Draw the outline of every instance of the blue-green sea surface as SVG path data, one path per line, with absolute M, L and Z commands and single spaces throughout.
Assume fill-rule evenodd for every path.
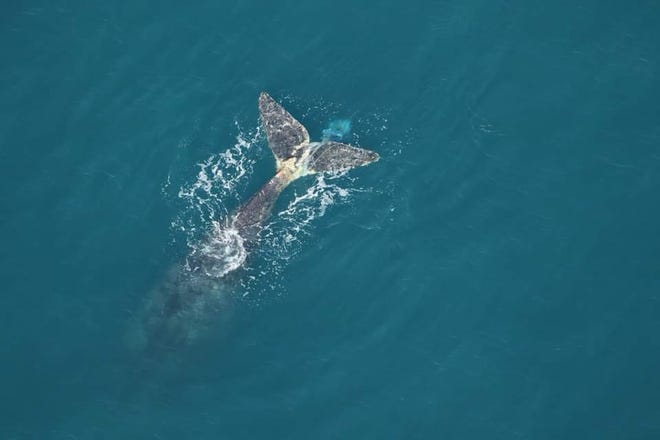
M 415 2 L 291 1 L 110 2 L 105 1 L 4 1 L 0 18 L 0 439 L 660 439 L 660 59 L 660 6 L 657 1 L 432 0 Z M 258 119 L 257 97 L 265 89 L 305 124 L 314 140 L 348 120 L 344 141 L 379 151 L 381 161 L 341 176 L 307 176 L 286 189 L 226 308 L 193 345 L 147 360 L 131 349 L 136 337 L 131 329 L 154 288 L 214 228 L 275 173 L 275 164 Z

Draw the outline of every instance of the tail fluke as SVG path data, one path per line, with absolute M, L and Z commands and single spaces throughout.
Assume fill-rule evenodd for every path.
M 379 156 L 376 152 L 329 140 L 318 143 L 314 142 L 310 144 L 309 134 L 303 125 L 298 121 L 270 96 L 265 92 L 261 92 L 259 99 L 259 108 L 263 125 L 265 129 L 269 145 L 276 157 L 278 172 L 284 168 L 290 171 L 288 179 L 294 179 L 308 173 L 337 172 L 369 164 L 378 160 Z
M 342 171 L 361 166 L 367 165 L 378 160 L 379 156 L 376 152 L 341 143 L 331 141 L 322 143 L 312 152 L 307 164 L 307 170 L 318 173 L 323 172 L 333 172 Z

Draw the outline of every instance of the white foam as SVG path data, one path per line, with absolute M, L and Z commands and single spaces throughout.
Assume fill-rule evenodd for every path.
M 275 214 L 270 222 L 265 226 L 263 234 L 266 243 L 265 250 L 271 258 L 282 261 L 286 261 L 296 254 L 302 243 L 303 238 L 310 234 L 314 221 L 324 216 L 329 206 L 349 200 L 352 193 L 362 190 L 358 188 L 347 188 L 340 185 L 346 180 L 351 182 L 354 180 L 345 176 L 345 172 L 332 175 L 314 174 L 314 183 L 306 188 L 305 192 L 301 194 L 295 193 L 293 198 L 289 202 L 286 208 Z
M 198 243 L 194 246 L 192 256 L 196 262 L 202 262 L 200 267 L 187 267 L 190 269 L 201 269 L 208 277 L 220 278 L 240 267 L 245 261 L 247 257 L 247 253 L 243 239 L 235 228 L 223 225 L 215 220 L 212 224 L 212 229 L 207 238 Z
M 236 138 L 236 143 L 230 148 L 222 153 L 212 155 L 204 161 L 198 164 L 199 169 L 195 181 L 182 185 L 177 194 L 179 200 L 184 201 L 184 209 L 171 224 L 174 230 L 185 232 L 189 248 L 194 249 L 198 245 L 197 241 L 201 238 L 198 233 L 199 228 L 210 228 L 213 221 L 228 217 L 230 209 L 240 203 L 240 196 L 241 190 L 247 183 L 252 172 L 255 161 L 254 157 L 249 152 L 261 139 L 261 132 L 259 128 L 252 132 L 242 132 L 239 126 L 239 133 Z

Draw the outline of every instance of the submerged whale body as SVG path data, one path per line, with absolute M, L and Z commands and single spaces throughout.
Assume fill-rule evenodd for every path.
M 241 269 L 251 248 L 256 245 L 264 222 L 269 216 L 281 192 L 292 182 L 298 178 L 309 174 L 341 171 L 378 161 L 379 155 L 375 152 L 326 139 L 321 142 L 311 142 L 306 128 L 290 114 L 267 93 L 261 92 L 259 99 L 261 121 L 266 133 L 269 145 L 276 159 L 276 174 L 229 218 L 225 222 L 223 228 L 217 222 L 199 247 L 180 264 L 170 269 L 162 283 L 154 289 L 139 320 L 138 330 L 131 345 L 149 352 L 178 348 L 189 344 L 200 336 L 206 327 L 223 318 L 223 311 L 228 311 L 230 295 L 241 275 Z

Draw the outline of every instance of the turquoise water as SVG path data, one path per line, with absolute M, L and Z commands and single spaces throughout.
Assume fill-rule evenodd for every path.
M 348 439 L 484 439 L 660 439 L 660 203 L 660 118 L 660 9 L 657 2 L 486 0 L 407 2 L 148 2 L 7 2 L 0 17 L 0 272 L 3 281 L 0 308 L 0 439 Z M 184 257 L 216 220 L 231 212 L 274 173 L 274 163 L 258 124 L 257 96 L 266 89 L 304 123 L 316 140 L 334 119 L 351 120 L 350 142 L 379 151 L 382 161 L 336 178 L 299 180 L 282 194 L 262 248 L 249 261 L 249 275 L 235 290 L 229 311 L 199 343 L 145 368 L 130 348 L 130 324 L 166 271 Z

